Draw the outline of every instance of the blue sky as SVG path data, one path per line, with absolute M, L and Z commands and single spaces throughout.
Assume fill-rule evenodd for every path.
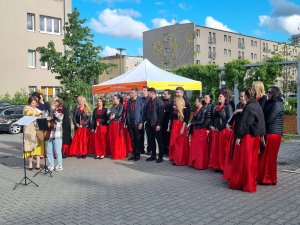
M 187 1 L 163 0 L 72 0 L 73 6 L 79 9 L 82 18 L 86 18 L 87 22 L 95 36 L 95 44 L 100 45 L 103 49 L 102 56 L 115 54 L 118 47 L 126 48 L 126 54 L 134 56 L 142 54 L 142 32 L 151 29 L 171 24 L 175 21 L 179 23 L 193 22 L 198 25 L 207 26 L 219 29 L 232 31 L 243 34 L 281 42 L 288 40 L 292 34 L 299 33 L 300 21 L 300 0 L 191 0 Z

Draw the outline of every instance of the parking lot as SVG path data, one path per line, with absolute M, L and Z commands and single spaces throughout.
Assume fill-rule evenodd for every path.
M 279 159 L 278 174 L 279 178 L 277 186 L 258 186 L 257 193 L 247 193 L 228 189 L 226 183 L 222 181 L 220 175 L 211 170 L 200 171 L 187 167 L 176 167 L 166 160 L 159 164 L 142 160 L 135 162 L 126 160 L 114 161 L 108 158 L 101 160 L 96 160 L 89 157 L 85 159 L 68 158 L 64 160 L 64 170 L 60 172 L 53 172 L 53 179 L 47 175 L 40 174 L 33 178 L 35 171 L 28 171 L 28 176 L 40 186 L 19 186 L 16 190 L 12 190 L 16 183 L 23 178 L 23 162 L 21 150 L 22 134 L 12 135 L 0 133 L 0 200 L 1 204 L 0 217 L 0 224 L 156 224 L 296 224 L 300 224 L 300 174 L 281 171 L 286 170 L 293 171 L 300 167 L 300 142 L 286 142 L 282 144 Z

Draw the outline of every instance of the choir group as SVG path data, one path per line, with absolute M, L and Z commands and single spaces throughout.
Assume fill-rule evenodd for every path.
M 140 154 L 146 153 L 150 156 L 145 161 L 154 161 L 161 164 L 164 155 L 168 156 L 170 161 L 177 166 L 183 166 L 187 165 L 200 170 L 211 168 L 222 174 L 222 178 L 227 181 L 229 188 L 242 190 L 248 192 L 256 192 L 256 184 L 277 185 L 277 157 L 283 133 L 283 104 L 280 89 L 275 86 L 269 87 L 266 97 L 263 83 L 259 81 L 253 83 L 252 87 L 246 89 L 240 93 L 240 101 L 235 108 L 231 103 L 231 91 L 225 87 L 220 89 L 216 106 L 212 104 L 213 96 L 209 93 L 195 99 L 195 109 L 191 116 L 191 104 L 185 95 L 183 87 L 177 87 L 175 97 L 171 99 L 171 91 L 167 89 L 163 93 L 163 99 L 159 98 L 154 88 L 143 87 L 142 97 L 138 97 L 138 89 L 134 87 L 123 100 L 119 95 L 113 95 L 113 107 L 105 108 L 105 99 L 99 98 L 95 110 L 91 110 L 84 96 L 78 96 L 78 105 L 75 110 L 73 120 L 75 132 L 71 143 L 70 131 L 67 111 L 63 106 L 62 100 L 56 100 L 52 112 L 55 124 L 52 137 L 49 141 L 55 141 L 56 137 L 61 140 L 53 146 L 47 143 L 47 155 L 50 165 L 50 169 L 54 170 L 53 149 L 55 149 L 58 160 L 58 170 L 62 167 L 61 154 L 57 149 L 62 149 L 63 156 L 85 158 L 87 154 L 94 155 L 96 159 L 102 159 L 109 154 L 114 160 L 127 158 L 134 161 L 140 160 Z M 56 134 L 56 127 L 60 127 L 62 135 Z M 147 136 L 147 148 L 144 148 L 144 136 Z M 28 166 L 32 169 L 32 160 Z

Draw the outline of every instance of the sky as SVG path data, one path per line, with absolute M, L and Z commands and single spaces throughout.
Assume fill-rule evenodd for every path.
M 187 23 L 192 22 L 198 25 L 221 29 L 269 40 L 281 42 L 286 42 L 294 34 L 300 33 L 299 29 L 300 25 L 300 0 L 193 0 L 185 1 L 181 0 L 177 1 L 173 0 L 72 0 L 72 7 L 78 9 L 81 15 L 80 17 L 87 19 L 86 25 L 90 27 L 95 37 L 95 45 L 102 47 L 101 56 L 107 56 L 117 54 L 116 48 L 126 48 L 126 55 L 135 56 L 142 56 L 143 52 L 143 48 L 142 33 L 148 30 L 176 23 Z

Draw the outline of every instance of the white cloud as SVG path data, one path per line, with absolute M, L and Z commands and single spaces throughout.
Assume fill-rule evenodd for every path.
M 263 15 L 259 16 L 259 25 L 262 26 L 266 27 L 271 30 L 278 30 L 282 31 L 291 35 L 300 33 L 298 29 L 300 25 L 300 6 L 297 5 L 286 0 L 274 0 L 270 2 L 273 8 L 272 11 L 269 15 Z
M 170 21 L 165 20 L 167 19 L 161 18 L 155 18 L 151 20 L 153 24 L 153 27 L 156 28 L 162 27 L 175 24 L 176 22 L 176 20 L 174 19 Z M 185 20 L 181 20 L 180 22 L 177 22 L 181 24 L 188 23 L 192 22 L 187 19 L 183 19 Z
M 103 57 L 107 56 L 111 56 L 115 55 L 120 51 L 116 50 L 118 49 L 112 48 L 109 46 L 104 46 L 106 47 L 102 50 L 101 55 L 105 56 Z
M 208 27 L 217 29 L 226 31 L 235 32 L 237 32 L 231 29 L 226 25 L 210 16 L 207 16 L 205 22 L 205 26 Z
M 253 34 L 256 36 L 261 36 L 265 34 L 265 32 L 261 30 L 257 29 L 253 31 Z
M 185 2 L 181 2 L 178 4 L 179 8 L 181 8 L 183 10 L 187 10 L 191 8 L 192 7 L 188 6 Z
M 163 5 L 163 2 L 158 1 L 154 3 L 157 5 Z
M 90 23 L 91 28 L 96 32 L 110 35 L 114 37 L 124 37 L 128 38 L 141 39 L 143 32 L 150 29 L 143 23 L 132 18 L 141 15 L 137 11 L 131 10 L 113 9 L 115 10 L 108 9 L 104 9 L 99 15 L 97 19 L 92 18 Z

